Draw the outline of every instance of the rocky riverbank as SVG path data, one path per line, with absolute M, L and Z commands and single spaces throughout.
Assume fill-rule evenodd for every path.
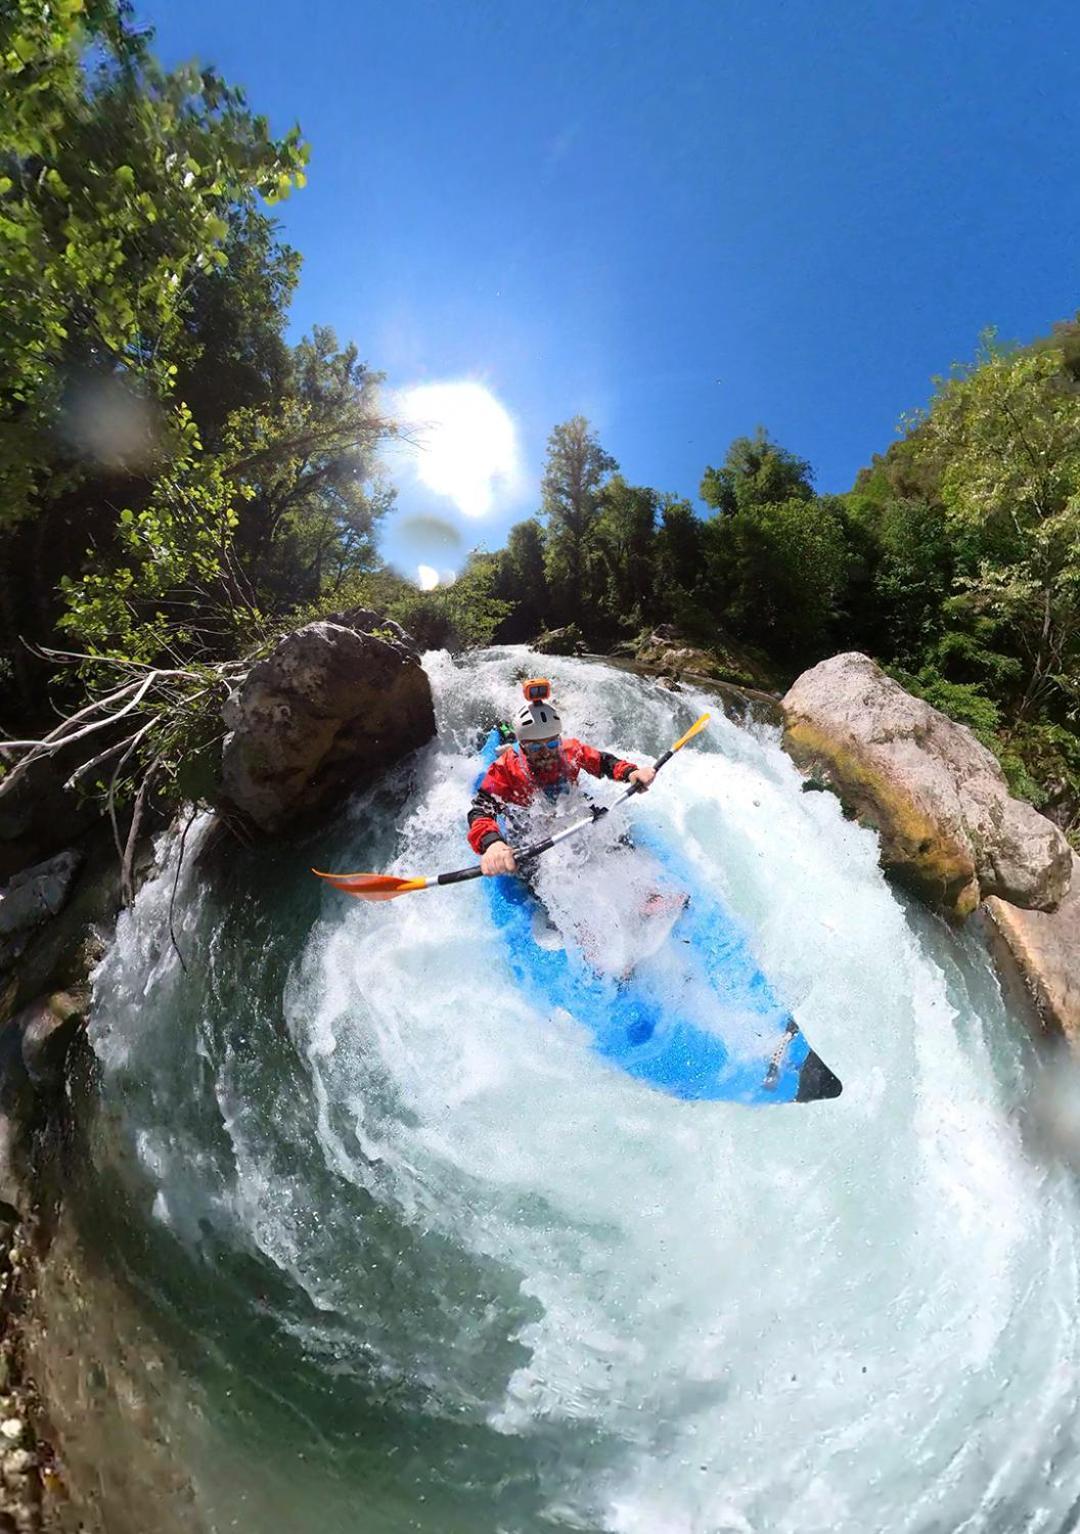
M 1012 798 L 998 762 L 970 731 L 903 690 L 865 655 L 850 653 L 833 657 L 801 675 L 782 701 L 785 718 L 784 743 L 796 763 L 813 774 L 817 786 L 832 788 L 848 813 L 879 832 L 882 866 L 933 908 L 961 921 L 982 905 L 991 924 L 991 954 L 1007 982 L 1020 979 L 1045 1029 L 1080 1050 L 1080 862 L 1056 825 L 1025 802 Z
M 90 999 L 90 973 L 108 944 L 118 911 L 154 866 L 153 832 L 162 830 L 175 806 L 158 800 L 120 865 L 113 828 L 70 785 L 81 758 L 75 744 L 59 740 L 31 753 L 0 781 L 0 1317 L 0 1532 L 62 1534 L 99 1528 L 95 1507 L 107 1479 L 110 1506 L 130 1509 L 125 1534 L 173 1527 L 167 1505 L 174 1491 L 184 1501 L 165 1453 L 145 1488 L 101 1467 L 96 1484 L 67 1476 L 51 1438 L 55 1418 L 66 1440 L 79 1441 L 82 1469 L 118 1449 L 83 1419 L 101 1408 L 86 1392 L 87 1360 L 60 1354 L 48 1345 L 49 1312 L 69 1310 L 67 1334 L 85 1337 L 87 1358 L 100 1331 L 96 1309 L 113 1314 L 120 1298 L 111 1292 L 103 1307 L 78 1300 L 83 1288 L 71 1232 L 65 1230 L 63 1254 L 52 1248 L 65 1149 L 74 1131 L 68 1076 L 69 1053 L 84 1031 Z M 238 680 L 222 712 L 227 732 L 215 801 L 223 825 L 256 836 L 317 814 L 424 742 L 435 731 L 430 688 L 413 641 L 396 624 L 368 610 L 353 610 L 293 632 Z M 151 1462 L 152 1411 L 119 1412 L 111 1436 L 134 1434 L 130 1448 Z M 122 1339 L 104 1337 L 98 1368 L 115 1372 L 125 1353 Z M 43 1408 L 34 1380 L 40 1373 L 55 1410 Z
M 111 829 L 79 821 L 79 809 L 37 816 L 22 768 L 0 784 L 0 858 L 10 876 L 0 901 L 0 1531 L 97 1531 L 96 1501 L 129 1508 L 124 1534 L 191 1528 L 189 1495 L 165 1445 L 154 1438 L 154 1403 L 123 1383 L 130 1352 L 132 1381 L 154 1376 L 154 1361 L 141 1352 L 138 1320 L 105 1275 L 81 1272 L 78 1233 L 56 1216 L 55 1192 L 64 1186 L 64 1154 L 77 1130 L 66 1073 L 72 1052 L 89 1068 L 93 1058 L 82 1036 L 89 1000 L 88 982 L 125 894 Z M 961 919 L 992 891 L 985 907 L 1001 937 L 999 962 L 1016 964 L 1048 1027 L 1080 1043 L 1076 954 L 1080 945 L 1080 881 L 1068 882 L 1077 865 L 1054 826 L 1009 796 L 996 764 L 969 734 L 889 681 L 865 656 L 839 656 L 802 676 L 784 700 L 685 668 L 612 658 L 678 689 L 684 683 L 712 688 L 729 717 L 743 723 L 786 724 L 786 741 L 796 761 L 813 773 L 806 786 L 832 787 L 850 813 L 879 830 L 883 865 L 952 919 Z M 229 733 L 219 803 L 222 822 L 254 835 L 317 814 L 428 739 L 434 726 L 427 678 L 408 636 L 373 613 L 353 613 L 291 634 L 237 686 L 224 711 Z M 49 1315 L 66 1317 L 59 1333 L 82 1338 L 78 1353 L 49 1343 Z M 143 835 L 133 860 L 134 884 L 154 865 L 151 837 Z M 125 1401 L 116 1409 L 104 1405 L 93 1379 L 107 1374 Z M 59 826 L 77 832 L 70 847 L 54 846 Z M 53 1435 L 83 1469 L 67 1471 Z M 19 839 L 2 835 L 5 807 Z M 40 861 L 11 869 L 30 849 Z

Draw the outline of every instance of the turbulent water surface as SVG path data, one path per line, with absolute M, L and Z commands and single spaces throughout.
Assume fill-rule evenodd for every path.
M 772 734 L 715 721 L 628 810 L 680 844 L 700 879 L 744 922 L 764 971 L 846 1088 L 840 1100 L 762 1109 L 671 1100 L 604 1064 L 573 1021 L 515 987 L 476 883 L 369 907 L 321 888 L 307 865 L 434 872 L 469 860 L 461 830 L 476 768 L 477 728 L 510 711 L 524 651 L 490 651 L 460 663 L 430 655 L 439 739 L 364 795 L 317 842 L 235 857 L 212 881 L 186 859 L 172 919 L 186 972 L 167 937 L 176 855 L 143 891 L 97 976 L 92 1031 L 103 1079 L 89 1174 L 74 1203 L 80 1240 L 118 1272 L 171 1384 L 155 1395 L 155 1429 L 192 1481 L 192 1517 L 211 1530 L 508 1534 L 578 1529 L 626 1534 L 778 1534 L 1065 1530 L 1077 1501 L 1077 1201 L 1071 1174 L 1037 1156 L 1024 1129 L 1035 1067 L 977 945 L 901 902 L 878 873 L 874 837 L 843 819 L 832 796 L 805 793 Z M 660 752 L 711 700 L 583 662 L 556 663 L 563 720 L 580 737 L 643 760 Z M 599 836 L 544 873 L 562 918 L 617 934 L 620 882 L 602 876 L 610 848 Z

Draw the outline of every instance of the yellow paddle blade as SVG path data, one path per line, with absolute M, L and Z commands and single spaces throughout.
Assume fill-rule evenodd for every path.
M 409 892 L 426 888 L 428 881 L 424 877 L 408 879 L 385 875 L 366 873 L 336 874 L 311 869 L 315 874 L 343 893 L 362 899 L 383 901 L 392 899 Z
M 697 719 L 679 740 L 677 740 L 671 748 L 672 753 L 677 751 L 704 728 L 711 717 L 710 713 L 705 713 Z

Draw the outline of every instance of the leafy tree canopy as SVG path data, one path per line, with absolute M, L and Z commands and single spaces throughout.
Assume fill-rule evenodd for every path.
M 721 468 L 707 467 L 700 486 L 701 498 L 719 513 L 728 515 L 757 506 L 791 500 L 810 500 L 813 496 L 811 467 L 809 463 L 772 441 L 765 429 L 759 426 L 752 437 L 739 437 L 732 442 Z

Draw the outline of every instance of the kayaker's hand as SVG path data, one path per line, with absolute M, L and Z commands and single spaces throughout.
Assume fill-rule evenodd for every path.
M 634 770 L 628 777 L 629 784 L 637 784 L 642 792 L 646 791 L 655 777 L 655 768 L 645 766 Z
M 505 842 L 499 841 L 491 844 L 481 856 L 480 865 L 482 874 L 486 876 L 505 874 L 513 874 L 516 870 L 516 864 L 512 850 Z

